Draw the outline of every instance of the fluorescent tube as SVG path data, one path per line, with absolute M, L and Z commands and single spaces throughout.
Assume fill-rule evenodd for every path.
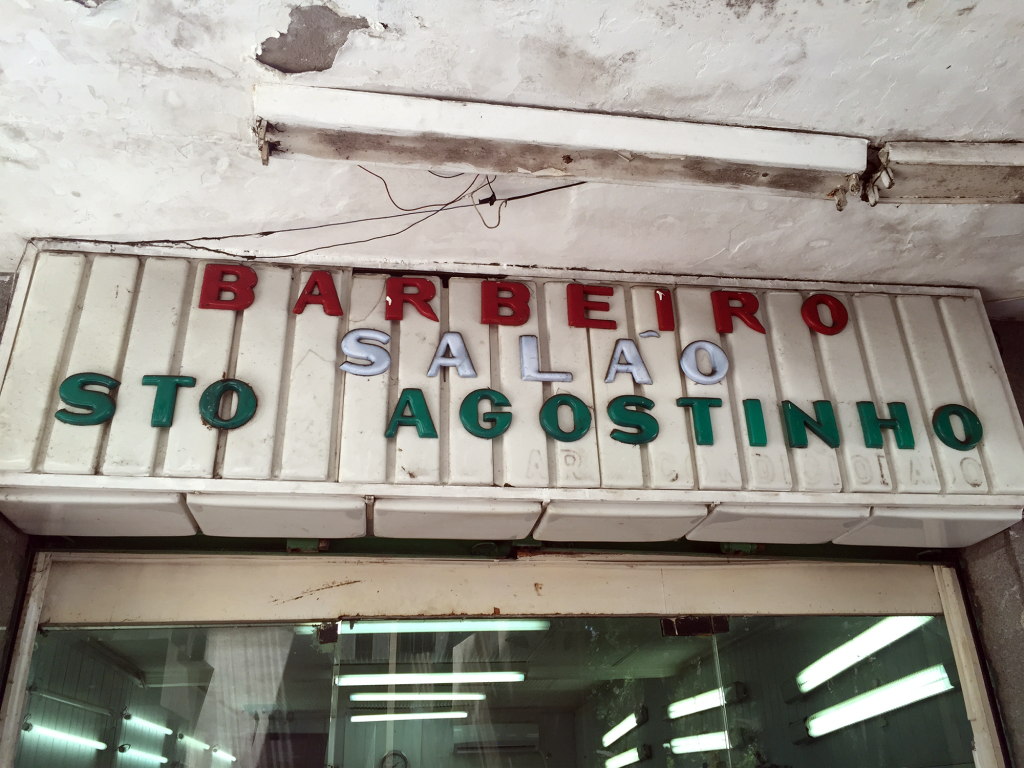
M 236 761 L 236 757 L 225 752 L 214 746 L 212 753 L 213 756 L 220 759 L 232 762 Z
M 486 699 L 486 695 L 482 693 L 391 693 L 362 692 L 350 694 L 350 701 L 373 701 L 377 702 L 384 701 L 481 701 Z
M 174 732 L 170 729 L 155 723 L 143 719 L 131 714 L 127 714 L 123 717 L 126 721 L 134 723 L 143 728 L 161 733 L 165 735 L 170 735 Z
M 626 751 L 605 760 L 605 768 L 622 768 L 648 758 L 650 755 L 650 748 L 646 745 Z
M 164 764 L 168 762 L 167 758 L 162 756 L 141 751 L 131 748 L 124 751 L 137 759 L 152 761 L 157 763 Z
M 810 691 L 881 649 L 895 642 L 930 621 L 934 617 L 928 616 L 896 616 L 886 618 L 829 653 L 800 672 L 796 679 L 799 690 L 804 694 Z
M 26 732 L 37 733 L 54 739 L 77 745 L 90 747 L 96 750 L 103 750 L 107 749 L 107 744 L 102 742 L 57 731 L 46 727 L 30 724 Z
M 350 674 L 337 676 L 336 685 L 344 687 L 385 685 L 438 684 L 519 682 L 525 679 L 525 674 L 517 672 L 496 671 L 492 672 L 416 673 L 376 674 Z
M 210 750 L 211 746 L 203 742 L 190 736 L 184 735 L 179 735 L 181 740 L 187 745 L 203 750 Z
M 731 749 L 731 744 L 727 732 L 722 731 L 672 739 L 669 743 L 673 754 L 686 754 Z
M 632 713 L 602 736 L 602 746 L 607 747 L 618 740 L 638 726 L 647 721 L 647 712 L 646 707 L 641 706 L 636 712 Z
M 808 734 L 812 737 L 818 737 L 842 728 L 909 705 L 953 689 L 943 666 L 939 664 L 875 689 L 830 707 L 809 717 L 806 724 Z
M 550 621 L 529 619 L 457 619 L 451 620 L 370 621 L 359 621 L 355 622 L 341 621 L 338 625 L 340 634 L 380 634 L 403 633 L 448 632 L 487 632 L 510 631 L 547 631 L 550 627 Z
M 725 702 L 725 690 L 720 688 L 698 695 L 671 703 L 668 708 L 668 719 L 675 719 L 699 712 L 723 706 Z
M 419 720 L 459 719 L 468 717 L 468 713 L 459 711 L 452 711 L 448 712 L 393 713 L 388 713 L 364 715 L 354 715 L 350 717 L 352 723 L 363 722 L 373 722 Z

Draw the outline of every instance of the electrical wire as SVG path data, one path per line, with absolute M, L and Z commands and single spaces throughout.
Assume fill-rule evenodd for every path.
M 413 212 L 428 208 L 432 208 L 442 204 L 434 203 L 408 208 L 398 205 L 391 193 L 386 179 L 382 176 L 372 171 L 361 165 L 356 166 L 381 181 L 383 185 L 388 198 L 394 206 L 401 211 L 408 212 Z M 481 177 L 478 173 L 463 192 L 455 198 L 442 206 L 450 205 L 464 197 L 476 181 Z

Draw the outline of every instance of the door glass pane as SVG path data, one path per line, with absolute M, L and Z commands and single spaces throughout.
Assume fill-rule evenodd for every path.
M 502 619 L 359 621 L 325 625 L 76 629 L 49 628 L 40 633 L 33 658 L 26 720 L 16 764 L 20 768 L 177 765 L 264 768 L 623 768 L 635 764 L 660 768 L 872 766 L 900 768 L 971 764 L 971 735 L 944 625 L 940 618 L 831 617 L 743 618 L 573 617 Z

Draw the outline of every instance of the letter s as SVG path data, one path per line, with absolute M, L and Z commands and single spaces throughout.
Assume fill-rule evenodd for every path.
M 356 329 L 346 333 L 341 342 L 341 350 L 347 357 L 359 360 L 366 360 L 368 364 L 357 364 L 350 362 L 343 363 L 340 368 L 347 373 L 363 376 L 373 376 L 386 372 L 390 367 L 391 359 L 388 351 L 376 345 L 363 343 L 367 340 L 385 344 L 390 341 L 390 337 L 387 333 L 371 329 Z

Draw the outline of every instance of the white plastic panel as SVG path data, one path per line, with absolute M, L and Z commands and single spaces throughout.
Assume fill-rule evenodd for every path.
M 247 536 L 260 537 L 322 538 L 354 538 L 365 536 L 366 502 L 361 496 L 338 496 L 250 494 L 223 494 L 193 493 L 186 496 L 187 503 L 202 533 L 212 536 L 236 536 L 243 530 Z
M 42 253 L 36 263 L 21 322 L 16 329 L 8 325 L 7 333 L 18 332 L 0 395 L 0 470 L 32 470 L 45 421 L 54 417 L 49 413 L 52 392 L 58 375 L 61 357 L 76 305 L 80 280 L 85 267 L 85 258 L 81 256 L 57 256 Z
M 880 507 L 872 508 L 871 517 L 862 525 L 835 539 L 835 543 L 848 545 L 961 548 L 982 540 L 1019 522 L 1022 517 L 1022 508 L 952 506 L 948 507 Z
M 704 519 L 707 513 L 706 504 L 670 504 L 563 501 L 554 501 L 549 504 L 533 535 L 535 539 L 542 541 L 653 541 L 670 541 L 682 538 Z
M 703 523 L 687 535 L 687 539 L 698 541 L 807 544 L 815 544 L 829 542 L 863 522 L 869 515 L 869 507 L 828 505 L 795 505 L 782 503 L 757 505 L 737 504 L 723 504 L 714 508 Z
M 0 488 L 0 511 L 21 530 L 31 535 L 94 536 L 189 536 L 196 534 L 196 529 L 185 507 L 182 495 L 175 493 L 140 491 L 112 491 L 80 489 Z
M 482 500 L 405 499 L 376 499 L 373 515 L 375 536 L 389 538 L 512 540 L 525 538 L 533 528 L 541 512 L 541 503 L 528 501 Z

